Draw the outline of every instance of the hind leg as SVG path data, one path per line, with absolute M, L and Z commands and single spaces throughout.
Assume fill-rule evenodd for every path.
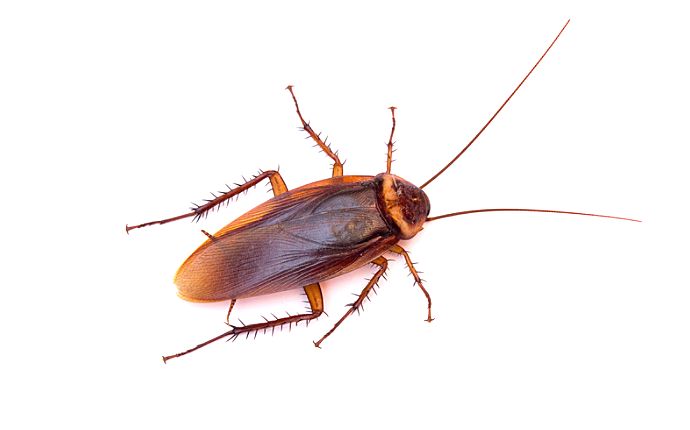
M 315 309 L 319 309 L 323 312 L 323 302 L 321 294 L 320 283 L 315 283 L 304 288 L 310 303 L 312 311 Z M 278 174 L 270 177 L 272 190 L 275 197 L 288 191 L 286 184 L 280 175 Z M 229 326 L 229 320 L 231 312 L 235 305 L 237 299 L 232 299 L 229 306 L 226 317 L 226 322 Z
M 126 231 L 128 234 L 130 230 L 157 224 L 164 224 L 190 217 L 197 219 L 201 218 L 204 214 L 231 198 L 253 187 L 265 179 L 269 179 L 275 195 L 281 194 L 288 190 L 281 176 L 277 171 L 270 170 L 262 172 L 245 183 L 227 191 L 202 205 L 192 208 L 190 212 L 185 214 L 161 220 L 148 222 L 132 226 L 126 226 Z
M 286 324 L 297 324 L 302 321 L 308 322 L 313 319 L 317 318 L 322 314 L 324 309 L 322 293 L 319 284 L 311 284 L 303 288 L 304 289 L 309 301 L 311 312 L 303 314 L 294 315 L 276 319 L 271 321 L 265 319 L 265 322 L 246 325 L 239 327 L 232 326 L 232 329 L 224 333 L 183 352 L 163 357 L 163 361 L 166 362 L 171 359 L 185 355 L 223 338 L 228 337 L 233 340 L 240 335 L 246 333 L 247 337 L 252 332 L 258 333 L 260 331 L 275 330 L 276 327 Z

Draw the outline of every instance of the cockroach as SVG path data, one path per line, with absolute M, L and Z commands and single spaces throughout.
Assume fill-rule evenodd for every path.
M 383 255 L 388 252 L 402 256 L 427 303 L 427 321 L 432 322 L 431 298 L 407 252 L 397 242 L 412 238 L 421 230 L 424 223 L 450 217 L 480 212 L 505 211 L 544 212 L 610 218 L 640 222 L 634 219 L 578 212 L 539 209 L 505 208 L 469 210 L 430 217 L 430 201 L 423 189 L 449 168 L 477 139 L 501 111 L 545 57 L 568 25 L 569 19 L 538 60 L 503 103 L 478 132 L 454 158 L 419 187 L 391 173 L 396 107 L 391 107 L 392 126 L 387 145 L 386 171 L 375 176 L 345 176 L 339 154 L 326 144 L 303 117 L 292 86 L 288 86 L 302 128 L 333 162 L 332 177 L 289 190 L 278 171 L 263 171 L 243 184 L 229 190 L 182 215 L 126 227 L 127 234 L 133 229 L 190 218 L 197 221 L 215 208 L 266 179 L 270 181 L 274 197 L 249 211 L 213 234 L 202 230 L 208 239 L 179 267 L 174 279 L 180 298 L 197 302 L 230 301 L 226 322 L 230 326 L 229 330 L 186 351 L 163 357 L 163 361 L 182 356 L 223 338 L 234 339 L 242 334 L 275 329 L 279 326 L 313 320 L 324 313 L 321 283 L 369 264 L 377 267 L 376 272 L 342 317 L 314 345 L 318 347 L 354 312 L 359 309 L 368 294 L 387 270 L 388 261 Z M 283 317 L 252 324 L 237 326 L 229 324 L 230 312 L 238 299 L 300 288 L 304 289 L 312 312 Z

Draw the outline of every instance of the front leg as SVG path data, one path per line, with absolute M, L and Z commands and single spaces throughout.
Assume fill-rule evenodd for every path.
M 394 150 L 393 149 L 393 144 L 394 144 L 393 140 L 396 124 L 395 113 L 396 107 L 392 106 L 388 108 L 391 110 L 392 118 L 392 126 L 390 135 L 389 140 L 387 146 L 387 158 L 386 173 L 391 174 L 391 168 L 393 159 L 392 158 Z
M 423 293 L 426 297 L 428 302 L 428 316 L 426 320 L 428 322 L 434 321 L 431 315 L 431 299 L 429 294 L 423 285 L 422 281 L 409 256 L 406 250 L 404 250 L 401 246 L 397 245 L 393 245 L 389 250 L 390 251 L 403 256 L 410 271 L 415 280 L 415 283 L 419 286 Z

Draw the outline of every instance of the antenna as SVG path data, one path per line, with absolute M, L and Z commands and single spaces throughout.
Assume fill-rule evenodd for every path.
M 461 151 L 444 167 L 423 184 L 419 187 L 423 189 L 425 187 L 439 176 L 453 164 L 477 139 L 485 130 L 501 111 L 520 88 L 544 58 L 556 42 L 571 20 L 568 20 L 554 39 L 539 59 L 532 68 L 503 103 L 488 121 Z

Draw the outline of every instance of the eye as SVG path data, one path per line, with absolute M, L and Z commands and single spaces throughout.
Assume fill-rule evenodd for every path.
M 425 204 L 427 209 L 426 212 L 426 214 L 427 218 L 430 212 L 430 202 L 428 196 L 422 190 L 422 195 L 424 200 L 424 204 Z

